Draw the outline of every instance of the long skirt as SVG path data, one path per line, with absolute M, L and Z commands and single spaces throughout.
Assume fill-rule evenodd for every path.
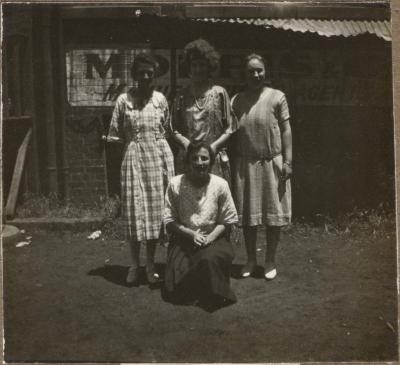
M 195 248 L 193 242 L 188 241 L 180 238 L 173 238 L 170 243 L 166 264 L 165 281 L 165 292 L 169 301 L 178 303 L 188 301 L 195 299 L 202 300 L 223 300 L 233 304 L 237 299 L 230 286 L 230 272 L 231 266 L 234 256 L 232 244 L 223 237 L 204 248 Z

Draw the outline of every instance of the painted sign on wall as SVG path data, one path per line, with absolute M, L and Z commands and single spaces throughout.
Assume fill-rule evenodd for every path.
M 311 106 L 391 106 L 391 93 L 390 60 L 376 52 L 345 54 L 337 50 L 294 50 L 261 50 L 255 51 L 263 56 L 267 64 L 267 79 L 271 80 L 272 86 L 282 90 L 287 94 L 292 104 Z M 245 49 L 225 49 L 218 51 L 221 55 L 220 66 L 213 76 L 216 83 L 225 87 L 231 96 L 244 88 L 244 57 L 253 51 Z M 183 60 L 183 51 L 177 52 L 178 59 L 177 66 L 177 86 L 182 87 L 188 83 L 188 75 Z
M 149 50 L 141 46 L 136 48 L 92 49 L 72 49 L 67 51 L 66 56 L 67 88 L 68 101 L 73 106 L 83 106 L 87 107 L 104 106 L 113 106 L 118 95 L 134 85 L 130 71 L 135 55 L 142 51 L 146 52 Z M 159 50 L 152 50 L 160 65 L 159 75 L 156 81 L 156 87 L 167 96 L 170 91 L 171 78 L 170 67 L 170 50 L 157 49 Z
M 359 106 L 391 106 L 390 60 L 383 59 L 381 55 L 371 52 L 367 54 L 355 53 L 350 55 L 344 54 L 337 50 L 296 50 L 260 50 L 267 63 L 267 76 L 272 82 L 273 86 L 282 90 L 287 94 L 292 104 L 312 106 L 334 106 L 338 105 Z M 113 106 L 118 95 L 134 85 L 129 71 L 136 53 L 149 50 L 144 47 L 133 48 L 102 48 L 72 49 L 66 53 L 68 102 L 73 106 Z M 244 87 L 243 58 L 251 51 L 244 49 L 226 49 L 219 51 L 221 55 L 220 66 L 214 75 L 215 82 L 226 88 L 232 96 Z M 156 81 L 156 87 L 169 98 L 171 91 L 171 51 L 167 49 L 157 49 L 152 51 L 156 56 L 160 64 L 160 73 Z M 188 71 L 184 64 L 182 51 L 177 51 L 176 84 L 179 88 L 189 83 Z

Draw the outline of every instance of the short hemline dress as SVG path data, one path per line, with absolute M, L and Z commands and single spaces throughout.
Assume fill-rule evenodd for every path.
M 163 94 L 154 91 L 149 99 L 142 104 L 135 95 L 136 91 L 132 90 L 119 96 L 116 102 L 109 130 L 109 137 L 119 139 L 125 143 L 121 168 L 121 194 L 122 216 L 126 229 L 127 239 L 138 242 L 159 239 L 164 230 L 163 225 L 164 192 L 169 181 L 174 175 L 174 167 L 173 156 L 165 136 L 165 126 L 169 119 L 168 104 Z
M 234 155 L 232 166 L 233 194 L 237 209 L 240 226 L 256 226 L 260 225 L 277 226 L 285 226 L 291 222 L 291 187 L 290 180 L 283 181 L 280 177 L 282 172 L 283 162 L 281 142 L 280 123 L 289 123 L 289 112 L 285 96 L 281 91 L 266 87 L 256 102 L 247 99 L 245 93 L 239 93 L 232 99 L 233 109 L 238 119 L 239 126 L 238 130 L 233 137 Z

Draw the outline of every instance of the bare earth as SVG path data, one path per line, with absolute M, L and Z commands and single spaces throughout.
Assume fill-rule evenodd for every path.
M 30 245 L 18 248 L 12 243 L 3 246 L 4 274 L 5 345 L 5 361 L 10 362 L 25 361 L 38 362 L 250 362 L 339 361 L 396 361 L 397 355 L 396 245 L 394 228 L 374 234 L 369 231 L 341 234 L 327 232 L 322 229 L 292 229 L 284 233 L 278 259 L 278 278 L 269 283 L 259 277 L 242 280 L 235 278 L 245 260 L 243 245 L 235 245 L 236 257 L 232 275 L 232 285 L 238 297 L 238 303 L 210 314 L 197 307 L 172 305 L 162 300 L 159 288 L 150 288 L 144 284 L 136 288 L 125 287 L 124 280 L 129 264 L 129 248 L 121 241 L 108 239 L 92 241 L 86 239 L 87 233 L 26 232 L 33 237 Z M 157 253 L 159 268 L 163 269 L 166 249 L 160 246 Z M 259 263 L 263 262 L 264 248 L 260 242 Z M 265 236 L 260 232 L 260 240 Z

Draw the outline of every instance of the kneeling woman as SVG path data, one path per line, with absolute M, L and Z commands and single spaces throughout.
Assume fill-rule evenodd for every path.
M 166 192 L 164 220 L 171 237 L 166 267 L 165 287 L 167 299 L 173 302 L 189 302 L 198 300 L 200 305 L 217 308 L 235 302 L 236 298 L 229 284 L 231 264 L 234 256 L 232 245 L 227 239 L 229 226 L 237 222 L 237 214 L 229 188 L 228 184 L 224 179 L 209 173 L 215 158 L 214 154 L 211 148 L 203 142 L 189 144 L 185 161 L 188 165 L 187 173 L 172 178 Z

